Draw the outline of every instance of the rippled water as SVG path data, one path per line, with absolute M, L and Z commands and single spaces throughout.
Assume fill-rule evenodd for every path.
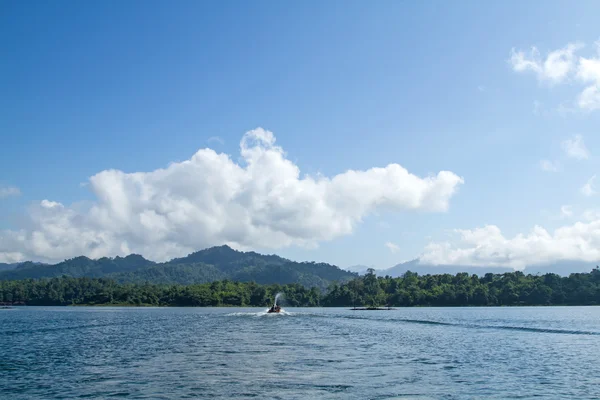
M 600 307 L 512 308 L 424 308 L 387 311 L 351 311 L 347 309 L 287 309 L 286 315 L 268 314 L 256 309 L 156 308 L 56 308 L 31 307 L 0 311 L 0 399 L 102 398 L 119 397 L 155 399 L 202 398 L 361 399 L 455 399 L 508 398 L 596 399 L 600 397 Z

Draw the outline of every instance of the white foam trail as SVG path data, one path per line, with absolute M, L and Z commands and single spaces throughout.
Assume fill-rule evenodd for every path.
M 267 310 L 256 312 L 236 312 L 225 314 L 227 316 L 234 316 L 255 317 L 267 316 L 286 315 L 292 315 L 295 313 L 288 312 L 283 309 L 278 313 L 268 313 L 269 309 L 265 309 Z

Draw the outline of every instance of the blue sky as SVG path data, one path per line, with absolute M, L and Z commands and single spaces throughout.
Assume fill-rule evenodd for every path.
M 0 188 L 14 188 L 0 199 L 0 262 L 24 259 L 59 259 L 82 252 L 92 256 L 153 248 L 153 239 L 109 219 L 88 221 L 90 210 L 106 201 L 99 193 L 117 186 L 112 180 L 90 185 L 89 178 L 103 171 L 148 172 L 190 159 L 199 149 L 209 147 L 241 165 L 240 142 L 245 133 L 259 127 L 272 132 L 286 156 L 304 175 L 332 177 L 350 170 L 364 171 L 397 163 L 421 179 L 447 170 L 464 180 L 448 198 L 447 210 L 430 211 L 419 207 L 378 207 L 376 201 L 364 212 L 352 211 L 353 228 L 329 231 L 307 246 L 305 233 L 320 226 L 306 226 L 300 235 L 286 224 L 286 214 L 265 214 L 272 242 L 251 239 L 260 233 L 230 233 L 231 227 L 196 242 L 186 238 L 187 226 L 171 236 L 168 255 L 224 241 L 301 260 L 321 260 L 344 266 L 363 264 L 384 268 L 432 250 L 431 243 L 452 248 L 431 259 L 494 264 L 492 254 L 516 252 L 514 257 L 529 262 L 539 250 L 536 239 L 525 244 L 509 240 L 530 233 L 536 224 L 550 233 L 545 250 L 557 240 L 566 246 L 563 253 L 549 252 L 544 259 L 571 258 L 596 260 L 593 214 L 597 205 L 596 193 L 583 194 L 581 189 L 598 170 L 600 110 L 578 107 L 577 99 L 588 83 L 577 78 L 578 57 L 599 58 L 593 43 L 600 39 L 598 2 L 503 2 L 369 2 L 345 1 L 281 3 L 203 2 L 28 2 L 7 1 L 0 5 L 0 40 L 4 62 L 0 63 Z M 539 50 L 540 66 L 549 54 L 578 41 L 586 45 L 576 53 L 571 73 L 558 80 L 544 78 L 546 72 L 512 63 L 511 51 L 528 53 L 533 45 Z M 559 227 L 574 227 L 579 220 L 588 230 L 568 243 L 584 250 L 576 254 L 552 232 Z M 95 236 L 89 246 L 66 248 L 54 236 L 84 235 Z M 37 209 L 43 200 L 62 204 L 62 214 L 40 217 Z M 477 232 L 477 240 L 455 245 L 457 228 Z M 564 144 L 568 140 L 587 150 L 587 158 L 569 155 Z M 453 250 L 483 248 L 488 256 L 462 256 Z M 543 159 L 557 164 L 557 171 L 544 171 L 539 164 Z M 204 194 L 199 188 L 189 200 L 196 203 Z M 503 236 L 485 229 L 485 225 L 498 227 Z M 217 178 L 204 190 L 216 190 Z M 134 219 L 141 209 L 128 208 Z M 98 238 L 114 241 L 102 247 Z M 38 231 L 47 236 L 40 244 Z M 171 193 L 161 182 L 160 190 Z

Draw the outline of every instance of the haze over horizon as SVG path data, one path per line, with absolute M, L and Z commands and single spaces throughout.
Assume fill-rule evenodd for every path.
M 563 261 L 596 262 L 600 259 L 600 211 L 596 178 L 600 165 L 600 30 L 597 23 L 600 3 L 582 0 L 575 8 L 557 0 L 536 4 L 403 3 L 388 1 L 373 3 L 331 1 L 325 4 L 281 4 L 273 2 L 228 6 L 184 1 L 174 5 L 151 1 L 152 8 L 132 4 L 36 3 L 36 7 L 16 2 L 0 5 L 0 42 L 6 58 L 0 67 L 0 227 L 0 263 L 31 261 L 55 262 L 81 255 L 93 258 L 137 253 L 159 262 L 219 244 L 298 260 L 317 260 L 344 267 L 365 265 L 383 269 L 417 258 L 428 264 L 517 268 Z

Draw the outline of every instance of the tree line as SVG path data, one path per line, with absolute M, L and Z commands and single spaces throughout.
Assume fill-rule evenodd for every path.
M 174 306 L 267 306 L 272 305 L 276 294 L 280 292 L 284 293 L 286 303 L 290 306 L 318 306 L 321 294 L 317 288 L 309 289 L 299 284 L 284 284 L 259 285 L 253 282 L 236 282 L 228 280 L 216 281 L 209 283 L 187 285 L 121 284 L 111 279 L 82 277 L 78 278 L 64 276 L 37 280 L 31 279 L 7 281 L 0 281 L 0 304 L 8 304 L 40 306 L 95 305 Z
M 342 284 L 333 283 L 325 292 L 315 288 L 308 288 L 297 283 L 260 285 L 253 282 L 239 282 L 224 280 L 208 283 L 188 285 L 162 285 L 145 283 L 125 284 L 106 278 L 73 278 L 67 276 L 36 280 L 32 279 L 0 281 L 0 304 L 49 305 L 118 305 L 181 306 L 270 306 L 277 292 L 284 293 L 284 305 L 293 307 L 336 306 L 343 307 L 356 305 L 373 306 L 497 306 L 540 305 L 600 305 L 600 269 L 596 268 L 589 273 L 576 273 L 564 278 L 556 274 L 526 275 L 519 271 L 501 274 L 471 275 L 467 273 L 430 275 L 421 276 L 411 271 L 398 278 L 376 276 L 372 269 L 364 275 Z
M 341 285 L 332 285 L 322 301 L 323 305 L 332 306 L 365 305 L 370 306 L 488 306 L 547 305 L 600 305 L 600 271 L 597 267 L 589 273 L 574 273 L 565 278 L 553 273 L 542 275 L 526 275 L 519 271 L 501 274 L 488 273 L 480 277 L 466 273 L 430 275 L 421 276 L 409 271 L 399 278 L 386 277 L 377 277 L 372 269 L 362 277 Z

